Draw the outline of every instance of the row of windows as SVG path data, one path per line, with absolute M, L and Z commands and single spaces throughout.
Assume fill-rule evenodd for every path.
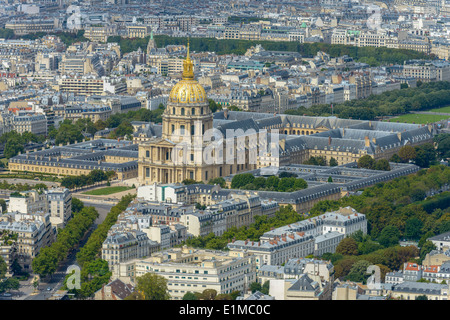
M 186 115 L 186 113 L 185 108 L 181 108 L 180 113 L 182 115 Z M 191 115 L 196 115 L 196 108 L 191 108 Z M 205 114 L 204 113 L 204 109 L 205 108 L 201 107 L 200 112 L 201 115 Z M 176 108 L 173 107 L 172 109 L 172 113 L 175 114 L 176 114 Z

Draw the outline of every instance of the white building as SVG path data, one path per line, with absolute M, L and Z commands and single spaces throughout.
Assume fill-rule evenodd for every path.
M 68 221 L 72 215 L 72 195 L 67 188 L 55 188 L 49 190 L 46 192 L 48 204 L 48 208 L 50 215 L 50 220 L 53 227 L 60 228 L 64 228 Z
M 154 184 L 142 186 L 138 187 L 137 192 L 137 198 L 146 201 L 177 203 L 186 202 L 186 189 L 184 185 L 178 184 L 160 184 L 154 183 Z
M 216 290 L 218 294 L 228 294 L 234 291 L 247 291 L 251 283 L 256 281 L 255 257 L 244 253 L 227 253 L 220 251 L 202 250 L 184 247 L 182 248 L 172 249 L 158 252 L 146 259 L 138 259 L 120 264 L 115 270 L 112 277 L 114 279 L 119 279 L 125 283 L 135 284 L 136 278 L 150 272 L 155 273 L 165 278 L 168 282 L 168 290 L 172 300 L 181 300 L 187 292 L 196 292 L 201 293 L 207 289 L 212 289 Z

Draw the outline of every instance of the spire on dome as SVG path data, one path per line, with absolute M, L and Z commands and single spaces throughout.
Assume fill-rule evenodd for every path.
M 187 56 L 183 63 L 183 68 L 182 79 L 185 80 L 192 80 L 194 79 L 193 64 L 192 60 L 190 58 L 189 41 L 188 39 L 187 50 Z

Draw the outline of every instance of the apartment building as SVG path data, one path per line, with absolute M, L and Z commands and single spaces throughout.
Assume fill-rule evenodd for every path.
M 8 230 L 0 230 L 0 256 L 7 265 L 5 277 L 10 277 L 14 274 L 11 267 L 16 259 L 17 246 L 17 242 L 15 233 Z
M 64 54 L 59 64 L 59 70 L 61 74 L 73 74 L 84 75 L 91 74 L 98 77 L 101 77 L 105 75 L 105 71 L 100 61 L 99 55 L 95 53 L 91 54 Z
M 323 300 L 331 300 L 332 291 L 332 287 L 331 283 L 321 281 L 318 276 L 304 273 L 297 279 L 270 280 L 270 289 L 269 294 L 275 297 L 275 300 L 312 300 L 316 301 Z
M 19 192 L 12 193 L 9 198 L 8 212 L 17 212 L 25 214 L 40 213 L 48 213 L 48 205 L 47 198 L 45 193 L 34 190 Z
M 83 77 L 63 77 L 58 80 L 58 86 L 57 88 L 59 92 L 70 92 L 79 95 L 88 95 L 86 96 L 95 95 L 102 95 L 104 92 L 104 79 L 95 77 L 89 77 L 87 76 Z
M 9 22 L 5 24 L 5 28 L 13 30 L 15 35 L 24 35 L 43 32 L 44 33 L 49 33 L 54 32 L 58 25 L 58 20 L 54 19 L 34 19 L 32 20 L 14 20 Z
M 154 183 L 150 185 L 142 186 L 138 187 L 137 192 L 137 198 L 146 201 L 153 201 L 173 203 L 185 203 L 187 198 L 186 193 L 186 186 L 181 184 L 167 184 L 165 185 Z
M 285 226 L 269 231 L 263 234 L 258 242 L 250 241 L 233 241 L 227 245 L 230 250 L 243 250 L 261 256 L 256 260 L 259 266 L 266 265 L 280 265 L 285 262 L 290 258 L 301 258 L 311 254 L 316 254 L 328 252 L 333 253 L 340 241 L 345 237 L 359 230 L 367 234 L 367 221 L 364 215 L 355 211 L 353 208 L 347 207 L 333 212 L 327 212 L 322 215 Z
M 169 57 L 165 58 L 157 59 L 156 63 L 157 73 L 163 75 L 176 75 L 180 74 L 183 70 L 183 61 L 185 60 L 175 57 Z
M 231 252 L 247 252 L 256 256 L 256 263 L 259 267 L 263 265 L 280 265 L 292 258 L 301 258 L 311 254 L 314 250 L 314 237 L 303 232 L 292 232 L 283 234 L 279 238 L 278 236 L 268 241 L 261 240 L 257 242 L 248 240 L 232 240 L 227 246 Z
M 150 35 L 151 31 L 151 26 L 147 25 L 131 24 L 130 25 L 126 25 L 126 29 L 127 35 L 125 35 L 129 38 L 144 38 Z
M 246 291 L 251 283 L 256 280 L 255 257 L 244 253 L 236 253 L 217 251 L 203 250 L 184 247 L 157 252 L 147 259 L 140 259 L 120 264 L 113 274 L 113 279 L 119 279 L 126 283 L 136 284 L 136 278 L 150 272 L 155 273 L 165 278 L 168 282 L 168 290 L 172 300 L 181 300 L 187 292 L 196 292 L 200 293 L 207 289 L 212 289 L 216 290 L 218 294 L 228 294 L 234 291 Z
M 257 272 L 257 280 L 260 284 L 264 284 L 267 281 L 278 279 L 297 279 L 304 274 L 319 276 L 322 281 L 326 281 L 333 284 L 334 280 L 334 265 L 329 261 L 306 258 L 300 259 L 290 259 L 283 265 L 264 265 L 259 268 Z
M 106 260 L 110 271 L 114 272 L 120 263 L 135 259 L 148 257 L 159 249 L 159 245 L 155 242 L 150 240 L 145 232 L 137 230 L 132 230 L 128 231 L 116 232 L 109 233 L 102 245 L 102 259 Z
M 18 262 L 25 272 L 32 272 L 31 267 L 31 261 L 35 258 L 42 248 L 50 245 L 54 241 L 55 237 L 50 221 L 50 214 L 46 212 L 41 214 L 37 213 L 23 213 L 11 212 L 0 215 L 0 231 L 7 231 L 17 234 L 16 249 L 16 256 Z
M 84 105 L 77 105 L 69 106 L 71 105 L 63 106 L 58 106 L 53 108 L 54 113 L 55 111 L 55 116 L 60 117 L 64 119 L 68 119 L 75 122 L 79 119 L 91 119 L 93 123 L 99 120 L 106 121 L 112 114 L 111 107 L 104 105 L 82 104 Z
M 45 114 L 29 114 L 21 113 L 18 115 L 13 117 L 12 122 L 13 130 L 21 134 L 25 132 L 30 132 L 36 135 L 47 135 L 47 118 Z
M 67 223 L 72 215 L 72 195 L 68 188 L 53 188 L 46 191 L 46 196 L 48 204 L 48 210 L 50 214 L 50 221 L 52 225 L 58 229 L 64 228 Z
M 108 38 L 108 37 L 117 35 L 117 25 L 113 25 L 99 26 L 92 25 L 90 26 L 85 27 L 83 36 L 88 39 L 94 42 L 101 42 L 106 43 Z

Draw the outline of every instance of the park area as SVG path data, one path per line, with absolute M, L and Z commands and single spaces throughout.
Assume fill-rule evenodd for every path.
M 108 195 L 112 194 L 129 190 L 134 188 L 126 186 L 115 186 L 111 187 L 106 187 L 93 190 L 89 191 L 83 192 L 83 194 L 90 195 Z
M 448 119 L 450 118 L 450 114 L 448 115 L 426 114 L 407 114 L 392 118 L 389 119 L 390 122 L 392 122 L 409 123 L 422 124 L 432 123 Z

